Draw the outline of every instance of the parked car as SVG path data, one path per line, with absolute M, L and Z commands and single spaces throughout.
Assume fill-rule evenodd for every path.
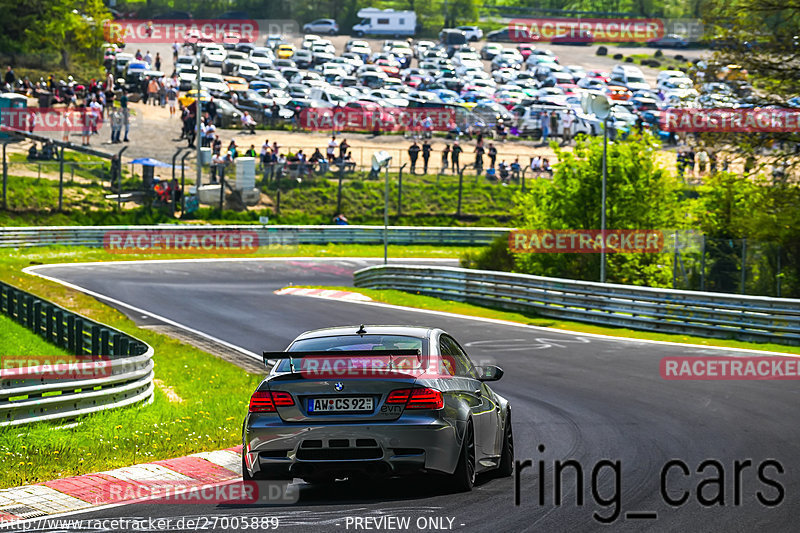
M 460 26 L 456 28 L 463 31 L 464 31 L 466 36 L 467 40 L 472 42 L 479 41 L 483 38 L 483 30 L 476 26 Z
M 238 126 L 241 122 L 242 112 L 238 109 L 230 102 L 224 99 L 214 99 L 217 111 L 215 118 L 215 125 L 219 128 L 229 128 L 234 126 Z
M 532 36 L 528 30 L 524 28 L 515 28 L 512 33 L 508 28 L 504 28 L 490 32 L 486 36 L 486 40 L 490 42 L 532 42 L 538 40 Z
M 651 47 L 658 48 L 687 48 L 689 43 L 688 40 L 676 34 L 667 34 L 659 39 L 647 42 Z
M 221 65 L 221 71 L 223 75 L 233 74 L 237 65 L 241 63 L 249 62 L 249 54 L 232 50 L 227 52 L 226 58 Z
M 303 28 L 304 33 L 312 33 L 334 35 L 338 34 L 339 30 L 339 27 L 335 20 L 331 19 L 318 19 L 304 25 Z

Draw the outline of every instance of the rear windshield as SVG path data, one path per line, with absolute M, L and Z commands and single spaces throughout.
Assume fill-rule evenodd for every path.
M 292 352 L 307 351 L 320 351 L 343 352 L 362 350 L 376 351 L 376 355 L 385 350 L 419 350 L 423 356 L 421 362 L 415 362 L 415 367 L 418 365 L 425 368 L 427 361 L 426 353 L 427 345 L 426 339 L 408 336 L 392 335 L 346 335 L 340 336 L 323 337 L 300 340 L 292 344 L 288 351 Z M 277 372 L 290 372 L 289 359 L 283 359 L 278 365 Z M 302 366 L 296 360 L 295 367 Z

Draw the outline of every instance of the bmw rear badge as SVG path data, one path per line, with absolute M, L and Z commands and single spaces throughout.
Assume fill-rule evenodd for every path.
M 343 389 L 343 383 L 341 382 L 336 382 L 334 385 L 334 389 L 337 391 L 342 391 Z

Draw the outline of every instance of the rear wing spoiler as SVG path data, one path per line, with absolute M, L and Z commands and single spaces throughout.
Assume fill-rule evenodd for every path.
M 390 357 L 390 362 L 392 357 L 406 357 L 413 356 L 417 358 L 418 362 L 422 362 L 420 349 L 411 349 L 407 350 L 355 350 L 293 351 L 282 351 L 274 352 L 264 351 L 262 355 L 265 366 L 270 367 L 270 360 L 289 359 L 291 372 L 295 374 L 294 359 L 315 358 L 353 356 L 386 356 Z

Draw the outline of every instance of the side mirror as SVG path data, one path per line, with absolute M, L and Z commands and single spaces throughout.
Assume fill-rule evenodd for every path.
M 478 374 L 478 380 L 483 382 L 498 381 L 504 375 L 504 371 L 500 367 L 492 365 L 488 365 L 484 366 L 476 367 Z

